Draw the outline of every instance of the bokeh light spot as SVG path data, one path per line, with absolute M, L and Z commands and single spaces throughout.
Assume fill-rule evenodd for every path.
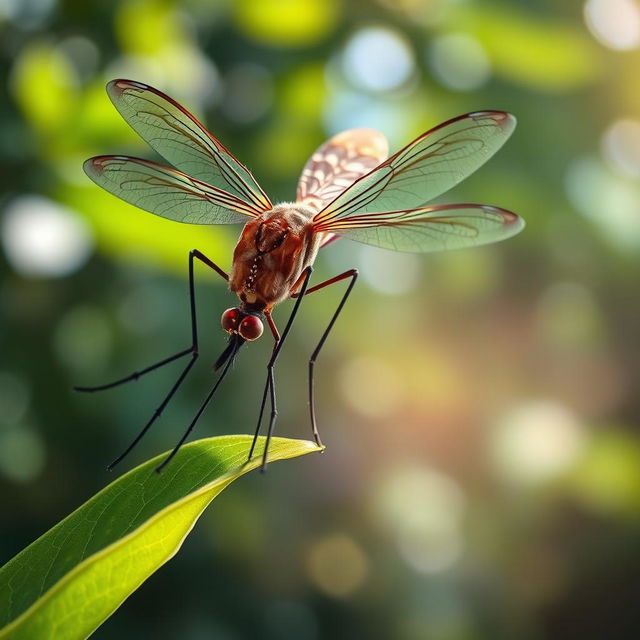
M 307 121 L 319 119 L 324 107 L 327 87 L 324 65 L 317 62 L 311 62 L 299 66 L 291 71 L 283 78 L 279 78 L 279 102 L 278 106 L 287 116 Z
M 517 407 L 506 416 L 493 434 L 491 442 L 493 460 L 499 474 L 507 480 L 515 484 L 525 486 L 535 486 L 552 480 L 571 469 L 585 448 L 586 436 L 583 427 L 577 419 L 566 407 L 552 401 L 537 401 Z
M 459 558 L 463 549 L 461 523 L 466 503 L 463 493 L 452 479 L 437 471 L 424 466 L 406 465 L 385 472 L 374 495 L 374 518 L 393 535 L 402 558 L 415 570 L 426 573 L 437 573 L 451 568 Z
M 18 25 L 22 29 L 35 29 L 42 26 L 46 21 L 57 4 L 56 0 L 2 0 L 0 3 L 0 18 L 5 17 L 11 20 Z
M 85 264 L 89 257 L 93 246 L 92 234 L 86 224 L 76 213 L 49 200 L 38 196 L 22 196 L 10 202 L 5 210 L 2 225 L 2 240 L 4 251 L 11 266 L 22 275 L 36 277 L 61 277 L 71 274 Z
M 343 55 L 343 69 L 348 80 L 355 86 L 359 88 L 374 91 L 387 91 L 395 89 L 406 83 L 413 73 L 415 65 L 413 52 L 408 43 L 401 34 L 386 28 L 377 27 L 363 29 L 355 34 L 346 45 Z
M 75 69 L 66 54 L 61 49 L 43 41 L 33 41 L 21 51 L 12 70 L 11 87 L 16 100 L 25 116 L 33 126 L 48 131 L 55 131 L 66 125 L 76 106 L 78 96 L 77 89 L 78 79 Z
M 393 414 L 401 403 L 402 395 L 398 374 L 391 365 L 381 358 L 363 357 L 350 360 L 343 368 L 340 375 L 341 382 L 340 387 L 349 405 L 360 414 L 372 418 L 380 418 Z M 394 328 L 390 331 L 397 332 L 399 328 Z
M 17 375 L 7 371 L 0 371 L 0 423 L 5 424 L 14 424 L 23 419 L 29 405 L 30 395 L 29 390 L 25 381 Z
M 120 4 L 116 14 L 115 27 L 116 33 L 122 45 L 123 50 L 131 54 L 152 55 L 158 52 L 165 47 L 180 41 L 184 38 L 184 34 L 180 17 L 170 3 L 157 2 L 148 0 L 131 0 Z
M 221 86 L 217 69 L 210 57 L 206 56 L 195 43 L 187 15 L 178 10 L 172 3 L 160 2 L 153 0 L 132 0 L 120 4 L 116 13 L 116 35 L 121 43 L 123 55 L 115 59 L 105 72 L 106 77 L 123 77 L 139 79 L 172 95 L 180 96 L 180 103 L 197 114 L 197 108 L 202 106 L 198 103 L 213 104 L 220 98 Z
M 220 100 L 222 93 L 222 86 L 219 80 L 219 73 L 213 62 L 189 43 L 178 42 L 171 46 L 167 45 L 155 55 L 143 56 L 124 56 L 109 67 L 105 75 L 109 77 L 144 78 L 146 83 L 156 87 L 171 95 L 180 95 L 182 104 L 196 116 L 200 116 L 199 110 L 202 109 L 202 104 L 215 104 Z M 189 69 L 189 73 L 185 73 L 184 69 Z
M 640 120 L 622 119 L 613 123 L 606 131 L 602 140 L 603 151 L 605 156 L 610 163 L 625 174 L 632 177 L 640 177 Z
M 603 333 L 603 329 L 600 310 L 591 291 L 579 283 L 571 282 L 557 282 L 546 289 L 540 298 L 538 305 L 538 320 L 542 332 L 553 348 L 568 349 L 584 349 L 598 342 Z
M 416 287 L 420 274 L 421 260 L 417 255 L 383 250 L 367 245 L 360 247 L 360 263 L 362 276 L 372 288 L 387 295 L 401 295 L 410 292 Z
M 600 43 L 614 50 L 627 50 L 637 47 L 640 42 L 640 6 L 633 0 L 586 0 L 584 7 L 584 17 L 589 30 Z
M 100 53 L 95 43 L 83 36 L 72 36 L 62 41 L 58 47 L 58 51 L 65 57 L 72 62 L 79 77 L 84 79 L 88 79 L 94 74 L 99 62 Z
M 417 520 L 433 522 L 433 529 L 453 528 L 459 524 L 465 507 L 464 495 L 458 486 L 451 478 L 429 467 L 407 463 L 399 467 L 385 471 L 376 494 L 375 509 L 377 517 L 382 524 L 394 528 L 412 524 Z
M 572 484 L 582 501 L 595 511 L 606 514 L 617 513 L 628 513 L 635 521 L 640 504 L 640 448 L 637 438 L 621 430 L 608 429 L 594 437 L 580 464 L 571 478 Z
M 428 61 L 437 80 L 444 86 L 453 90 L 468 91 L 476 89 L 481 86 L 489 79 L 491 71 L 490 63 L 485 50 L 477 39 L 465 33 L 450 33 L 435 38 L 429 47 L 428 56 Z
M 12 481 L 20 483 L 28 483 L 35 479 L 43 469 L 45 461 L 45 449 L 43 441 L 37 432 L 24 426 L 0 429 L 0 471 Z
M 499 285 L 501 276 L 500 266 L 496 258 L 496 253 L 490 249 L 480 251 L 457 251 L 445 252 L 434 257 L 433 265 L 439 269 L 429 277 L 435 277 L 442 288 L 450 299 L 457 298 L 461 300 L 480 300 L 487 297 Z
M 451 530 L 445 529 L 439 530 L 416 523 L 399 534 L 398 539 L 398 548 L 403 559 L 415 570 L 422 573 L 437 573 L 445 571 L 453 567 L 463 553 L 463 541 L 458 529 Z
M 382 5 L 387 9 L 404 15 L 411 22 L 430 26 L 440 23 L 447 13 L 458 4 L 467 2 L 469 0 L 377 0 L 378 4 Z
M 271 77 L 266 68 L 254 64 L 244 63 L 235 66 L 227 74 L 225 78 L 225 95 L 222 104 L 222 109 L 227 117 L 235 122 L 244 123 L 253 122 L 265 114 L 273 102 L 273 85 Z
M 233 4 L 237 26 L 251 39 L 276 47 L 309 46 L 323 39 L 334 29 L 339 17 L 340 4 L 336 0 L 236 0 Z
M 112 343 L 112 334 L 105 315 L 98 309 L 86 306 L 80 306 L 72 309 L 64 315 L 55 330 L 54 335 L 54 347 L 60 360 L 72 369 L 79 371 L 86 371 L 103 366 L 110 351 Z
M 346 597 L 352 594 L 364 583 L 368 570 L 368 561 L 364 553 L 353 539 L 343 534 L 335 534 L 326 537 L 314 543 L 309 552 L 307 563 L 307 568 L 309 576 L 314 585 L 326 594 L 336 597 Z
M 416 111 L 413 103 L 405 101 L 377 99 L 373 101 L 367 93 L 339 89 L 333 91 L 330 95 L 324 110 L 324 119 L 327 130 L 332 135 L 347 129 L 365 126 L 376 129 L 384 133 L 389 140 L 397 140 L 406 143 L 407 138 L 415 133 L 409 126 L 416 116 Z
M 473 34 L 484 48 L 490 60 L 494 74 L 502 76 L 512 82 L 543 92 L 570 91 L 593 81 L 602 69 L 602 62 L 597 47 L 581 25 L 561 20 L 550 20 L 548 16 L 539 16 L 532 11 L 527 11 L 522 3 L 475 3 L 476 11 L 461 12 L 461 19 L 456 21 L 456 27 L 462 31 Z
M 587 157 L 575 159 L 569 166 L 565 178 L 565 186 L 569 199 L 578 211 L 588 217 L 597 225 L 603 236 L 620 249 L 636 252 L 640 247 L 640 186 L 638 182 L 613 173 L 598 159 Z
M 289 179 L 292 174 L 299 173 L 308 155 L 308 148 L 306 141 L 310 135 L 305 122 L 295 122 L 284 120 L 275 123 L 260 135 L 254 138 L 254 145 L 257 150 L 255 171 L 264 176 L 272 176 Z

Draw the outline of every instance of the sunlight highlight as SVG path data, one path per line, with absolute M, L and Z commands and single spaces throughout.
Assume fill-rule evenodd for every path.
M 362 245 L 359 252 L 362 276 L 372 288 L 386 295 L 402 295 L 410 292 L 416 288 L 420 276 L 421 262 L 420 257 L 414 254 L 386 251 L 382 251 L 376 247 Z
M 635 48 L 640 44 L 640 8 L 635 0 L 587 0 L 584 6 L 584 17 L 589 30 L 600 43 L 612 49 L 619 50 L 627 50 Z
M 13 424 L 17 423 L 24 418 L 30 403 L 30 392 L 25 379 L 15 373 L 7 371 L 0 371 L 0 423 L 7 424 Z
M 630 177 L 640 177 L 640 121 L 629 119 L 620 119 L 611 124 L 604 134 L 602 141 L 603 152 L 608 161 L 615 167 Z
M 353 539 L 343 534 L 335 534 L 317 541 L 310 550 L 307 563 L 307 567 L 310 578 L 317 588 L 331 596 L 341 598 L 349 596 L 357 590 L 363 583 L 368 571 L 368 560 L 363 552 Z
M 71 210 L 39 196 L 21 196 L 11 202 L 5 209 L 2 224 L 2 243 L 7 258 L 13 269 L 22 275 L 33 277 L 63 277 L 75 272 L 84 265 L 89 258 L 93 247 L 92 235 L 84 220 Z
M 445 87 L 459 91 L 470 91 L 478 88 L 488 81 L 491 73 L 491 66 L 487 53 L 478 40 L 467 33 L 450 33 L 435 38 L 430 45 L 428 55 L 428 61 L 437 80 Z
M 349 360 L 340 372 L 341 383 L 340 387 L 350 407 L 360 414 L 369 418 L 381 418 L 392 415 L 398 411 L 403 399 L 403 392 L 400 386 L 400 378 L 397 371 L 384 359 L 371 357 L 362 357 Z
M 578 211 L 589 218 L 598 228 L 599 232 L 617 248 L 635 253 L 640 247 L 640 186 L 637 181 L 613 172 L 598 158 L 584 157 L 575 159 L 569 166 L 565 178 L 565 187 L 569 199 Z
M 374 515 L 381 525 L 393 535 L 400 554 L 409 566 L 421 573 L 439 573 L 452 568 L 461 556 L 464 545 L 461 525 L 466 502 L 461 490 L 452 479 L 428 467 L 405 464 L 387 473 L 382 480 L 375 497 Z
M 45 462 L 45 447 L 41 436 L 34 430 L 23 425 L 17 427 L 0 429 L 0 472 L 13 482 L 20 483 L 28 483 L 36 479 L 43 469 Z
M 494 463 L 499 474 L 508 481 L 514 484 L 526 486 L 539 485 L 554 479 L 572 468 L 583 452 L 586 442 L 586 435 L 582 425 L 568 408 L 551 401 L 538 401 L 520 406 L 507 415 L 494 433 L 491 444 Z
M 355 34 L 348 43 L 343 54 L 343 67 L 346 77 L 357 87 L 373 91 L 389 91 L 397 88 L 407 82 L 414 72 L 415 65 L 413 53 L 407 41 L 399 33 L 383 27 L 363 29 Z
M 282 48 L 302 46 L 307 47 L 325 38 L 335 27 L 340 15 L 340 4 L 334 0 L 238 0 L 232 4 L 237 26 L 252 40 L 276 47 Z

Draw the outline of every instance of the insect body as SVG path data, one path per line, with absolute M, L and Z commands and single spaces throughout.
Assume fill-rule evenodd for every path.
M 245 311 L 250 312 L 260 312 L 269 311 L 278 303 L 289 297 L 290 292 L 306 268 L 312 265 L 320 247 L 321 235 L 314 232 L 313 221 L 314 212 L 310 208 L 292 203 L 284 203 L 263 214 L 258 218 L 246 224 L 234 251 L 232 268 L 229 284 L 232 291 L 238 295 Z
M 304 296 L 345 279 L 350 282 L 309 360 L 309 404 L 314 439 L 320 444 L 314 411 L 313 378 L 315 361 L 356 282 L 357 270 L 352 269 L 309 287 L 313 263 L 320 249 L 340 237 L 388 249 L 413 252 L 426 252 L 480 245 L 508 238 L 523 229 L 524 223 L 518 215 L 499 207 L 477 204 L 424 205 L 475 171 L 501 147 L 515 127 L 515 117 L 500 111 L 482 111 L 459 116 L 423 134 L 387 159 L 387 143 L 383 135 L 370 129 L 354 129 L 336 135 L 320 147 L 308 161 L 299 180 L 296 201 L 273 205 L 250 172 L 183 107 L 153 87 L 127 80 L 114 80 L 107 84 L 107 92 L 124 119 L 175 169 L 137 158 L 122 156 L 99 156 L 85 161 L 85 171 L 94 182 L 126 201 L 162 217 L 184 223 L 209 225 L 244 223 L 229 275 L 197 249 L 189 254 L 189 280 L 192 346 L 128 377 L 103 386 L 77 388 L 84 391 L 102 390 L 127 382 L 168 363 L 190 355 L 190 360 L 156 412 L 128 448 L 111 466 L 120 461 L 146 433 L 178 388 L 199 355 L 194 290 L 194 259 L 204 263 L 228 281 L 230 290 L 238 296 L 238 305 L 223 312 L 221 325 L 231 338 L 214 367 L 223 370 L 187 429 L 160 469 L 175 455 L 220 385 L 241 345 L 261 337 L 266 319 L 274 341 L 250 458 L 253 452 L 268 397 L 272 406 L 263 458 L 263 469 L 276 417 L 274 366 Z M 274 306 L 291 297 L 297 300 L 281 335 L 271 315 Z

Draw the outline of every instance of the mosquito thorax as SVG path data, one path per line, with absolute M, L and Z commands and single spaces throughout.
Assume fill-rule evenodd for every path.
M 310 208 L 298 203 L 281 203 L 264 213 L 256 228 L 254 237 L 255 249 L 262 254 L 269 253 L 281 246 L 289 234 L 299 235 L 313 216 L 313 212 Z
M 263 334 L 263 324 L 261 320 L 257 315 L 245 313 L 238 308 L 229 308 L 222 314 L 221 323 L 222 327 L 227 333 L 240 335 L 244 340 L 251 341 L 258 339 Z
M 263 214 L 269 217 L 276 217 L 284 214 L 295 224 L 297 223 L 303 225 L 312 219 L 316 212 L 313 208 L 299 202 L 284 202 L 277 204 L 269 211 Z
M 292 288 L 300 277 L 305 267 L 313 263 L 319 247 L 320 235 L 313 232 L 313 210 L 297 203 L 281 203 L 246 223 L 234 251 L 233 262 L 229 280 L 229 287 L 240 299 L 239 308 L 246 314 L 260 315 L 288 297 Z
M 282 244 L 289 232 L 290 228 L 286 220 L 280 217 L 269 218 L 258 226 L 254 237 L 256 250 L 261 254 L 266 254 L 276 249 Z

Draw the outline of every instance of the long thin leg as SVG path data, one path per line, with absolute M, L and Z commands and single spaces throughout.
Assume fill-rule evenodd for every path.
M 195 351 L 186 367 L 185 367 L 177 380 L 161 404 L 156 408 L 151 417 L 142 429 L 122 454 L 121 454 L 106 467 L 109 472 L 130 453 L 147 432 L 155 421 L 159 418 L 165 408 L 183 381 L 198 357 L 197 351 Z
M 137 380 L 139 377 L 186 355 L 191 354 L 191 359 L 183 370 L 163 401 L 156 409 L 147 423 L 123 453 L 107 466 L 109 470 L 123 460 L 144 436 L 152 425 L 160 416 L 198 358 L 198 340 L 195 295 L 194 270 L 194 259 L 198 259 L 228 281 L 228 275 L 207 257 L 199 251 L 194 249 L 189 254 L 189 286 L 192 344 L 189 348 L 131 375 L 108 384 L 96 387 L 76 387 L 76 391 L 93 392 L 108 389 L 133 380 Z
M 265 472 L 268 450 L 277 416 L 277 411 L 274 379 L 273 372 L 274 366 L 284 343 L 289 333 L 294 320 L 298 312 L 300 304 L 308 285 L 313 269 L 310 265 L 304 270 L 306 271 L 300 292 L 300 296 L 296 301 L 281 337 L 275 346 L 271 357 L 267 366 L 267 383 L 266 388 L 270 390 L 271 408 L 271 412 L 266 441 L 262 459 L 261 471 Z M 251 449 L 251 453 L 253 452 L 259 431 L 260 424 L 259 422 Z
M 310 294 L 331 285 L 348 278 L 352 278 L 338 306 L 312 354 L 308 364 L 308 386 L 310 417 L 313 435 L 316 443 L 320 446 L 322 445 L 317 427 L 315 412 L 314 373 L 315 362 L 325 342 L 344 306 L 356 282 L 358 275 L 357 269 L 351 269 L 311 288 L 306 291 L 302 290 L 298 293 L 292 294 L 292 298 Z
M 267 397 L 270 387 L 270 377 L 267 376 L 261 401 L 259 415 L 253 440 L 248 456 L 248 460 L 251 460 L 261 426 Z M 274 345 L 272 355 L 275 351 L 281 338 L 270 311 L 265 311 L 265 315 L 274 339 Z
M 176 360 L 192 352 L 194 347 L 190 347 L 159 362 L 139 371 L 136 371 L 125 377 L 106 384 L 93 387 L 74 386 L 73 389 L 78 392 L 84 392 L 91 393 L 106 390 L 128 382 L 137 380 L 144 375 Z
M 195 309 L 195 299 L 194 276 L 193 261 L 195 257 L 211 268 L 228 281 L 228 275 L 207 257 L 199 251 L 194 249 L 189 254 L 189 283 L 190 305 L 192 332 L 192 343 L 191 347 L 169 357 L 139 371 L 134 372 L 128 376 L 106 384 L 93 387 L 75 386 L 74 390 L 81 392 L 95 392 L 109 389 L 127 382 L 137 380 L 142 376 L 173 361 L 190 353 L 197 352 L 198 345 L 197 332 L 197 323 Z
M 271 407 L 272 407 L 261 467 L 261 471 L 264 472 L 266 467 L 268 451 L 277 416 L 275 386 L 274 373 L 273 375 L 274 366 L 282 347 L 289 333 L 299 309 L 300 305 L 308 286 L 313 270 L 312 266 L 308 266 L 306 270 L 307 272 L 300 291 L 300 298 L 296 300 L 294 307 L 280 339 L 275 348 L 267 368 L 270 380 L 271 392 Z
M 234 361 L 237 351 L 242 344 L 236 341 L 236 345 L 231 355 L 228 359 L 218 379 L 210 391 L 191 422 L 174 448 L 164 461 L 156 468 L 156 472 L 161 472 L 169 463 L 177 453 L 180 448 L 184 443 L 195 426 L 197 422 L 222 382 Z

